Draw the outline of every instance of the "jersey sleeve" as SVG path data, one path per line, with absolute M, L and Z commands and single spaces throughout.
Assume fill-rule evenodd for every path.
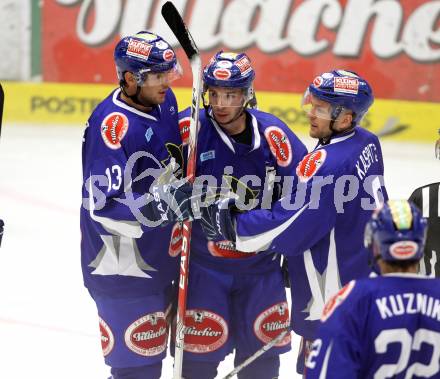
M 263 209 L 256 210 L 236 215 L 236 236 L 237 248 L 242 251 L 282 251 L 285 255 L 302 253 L 321 239 L 331 230 L 335 223 L 336 217 L 336 210 L 334 198 L 334 188 L 333 183 L 334 175 L 325 175 L 331 171 L 325 168 L 326 151 L 318 150 L 305 156 L 296 169 L 296 176 L 297 180 L 294 184 L 295 188 L 286 196 L 275 202 L 271 210 Z
M 322 205 L 317 204 L 317 199 L 310 195 L 312 185 L 307 185 L 306 190 L 309 194 L 301 207 L 295 210 L 287 209 L 295 205 L 295 198 L 282 198 L 275 203 L 271 210 L 261 209 L 237 215 L 236 220 L 236 238 L 237 248 L 242 251 L 261 251 L 265 250 L 276 251 L 283 251 L 283 254 L 301 253 L 324 237 L 331 229 L 335 223 L 336 211 L 332 202 L 333 198 L 333 188 L 323 188 L 319 201 Z

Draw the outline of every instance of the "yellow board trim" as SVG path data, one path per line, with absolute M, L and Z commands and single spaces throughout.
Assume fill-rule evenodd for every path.
M 56 124 L 63 124 L 84 125 L 95 106 L 114 89 L 115 85 L 39 83 L 3 82 L 5 97 L 4 121 L 17 123 Z M 437 131 L 440 127 L 440 104 L 408 101 L 377 99 L 364 120 L 363 125 L 380 136 L 402 141 L 431 142 L 437 140 Z M 301 101 L 302 94 L 296 94 L 256 91 L 260 110 L 272 113 L 284 120 L 298 134 L 308 134 L 308 122 L 299 105 Z M 191 90 L 187 88 L 174 88 L 180 109 L 184 109 L 190 104 Z

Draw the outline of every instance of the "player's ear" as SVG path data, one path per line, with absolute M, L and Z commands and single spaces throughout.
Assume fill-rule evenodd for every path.
M 347 112 L 342 115 L 341 124 L 341 128 L 344 129 L 349 128 L 352 124 L 353 119 L 353 115 L 351 112 Z
M 124 77 L 126 85 L 129 87 L 136 85 L 136 80 L 134 76 L 131 72 L 128 71 L 124 73 Z

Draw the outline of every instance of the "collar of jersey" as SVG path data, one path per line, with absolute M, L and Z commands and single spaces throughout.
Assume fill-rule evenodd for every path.
M 124 102 L 120 100 L 119 99 L 118 97 L 122 89 L 118 88 L 113 94 L 113 103 L 119 107 L 125 109 L 142 117 L 156 121 L 159 121 L 155 117 L 130 106 Z M 159 112 L 161 112 L 161 108 L 159 104 L 158 106 L 159 108 Z
M 395 273 L 388 273 L 381 276 L 394 277 L 399 277 L 412 278 L 425 279 L 429 277 L 427 277 L 417 273 L 407 273 L 397 272 Z
M 223 130 L 218 124 L 213 117 L 212 110 L 209 110 L 210 118 L 211 122 L 223 141 L 229 148 L 232 152 L 236 153 L 235 149 L 233 145 L 232 140 Z M 261 140 L 258 128 L 258 124 L 257 120 L 254 115 L 249 113 L 251 117 L 253 130 L 253 145 L 251 151 L 253 151 L 259 148 L 261 144 Z
M 318 144 L 315 149 L 324 146 L 326 146 L 338 143 L 346 140 L 352 137 L 356 134 L 356 129 L 350 133 L 346 135 L 340 137 L 336 137 L 332 138 L 328 144 L 324 145 Z

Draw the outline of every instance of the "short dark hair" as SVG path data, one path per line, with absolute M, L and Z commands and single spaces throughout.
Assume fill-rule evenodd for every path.
M 405 271 L 409 269 L 410 267 L 415 265 L 419 263 L 419 260 L 406 260 L 404 261 L 382 261 L 384 262 L 389 266 L 394 269 L 400 269 L 403 271 Z

